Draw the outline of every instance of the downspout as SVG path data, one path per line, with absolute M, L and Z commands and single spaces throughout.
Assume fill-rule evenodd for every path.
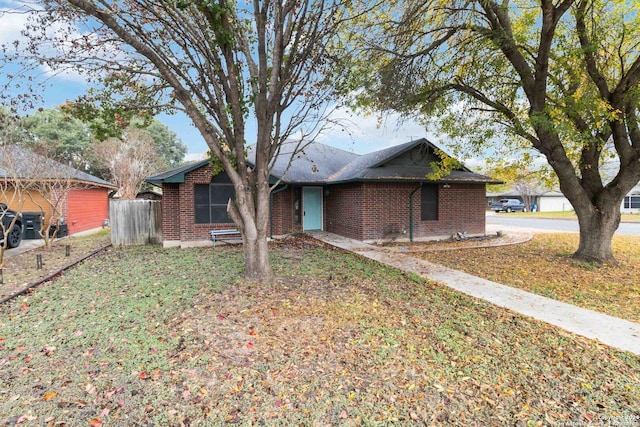
M 417 190 L 421 189 L 422 185 L 421 181 L 420 183 L 410 194 L 409 199 L 409 203 L 410 229 L 410 242 L 414 242 L 414 228 L 413 207 L 413 196 Z
M 270 193 L 269 217 L 270 225 L 270 239 L 273 239 L 273 195 L 277 193 L 281 192 L 287 189 L 289 185 L 285 184 L 284 186 L 279 189 L 275 190 Z

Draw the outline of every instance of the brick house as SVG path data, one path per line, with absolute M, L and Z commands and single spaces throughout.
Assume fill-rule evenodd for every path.
M 66 165 L 44 157 L 18 146 L 5 145 L 0 150 L 0 202 L 7 204 L 9 208 L 22 213 L 25 217 L 36 215 L 43 218 L 46 223 L 57 224 L 61 219 L 66 233 L 71 234 L 102 227 L 104 222 L 108 217 L 109 194 L 118 188 L 111 183 Z M 38 238 L 36 229 L 30 238 Z
M 359 155 L 318 143 L 310 144 L 292 158 L 284 146 L 274 164 L 271 175 L 279 184 L 272 192 L 270 230 L 273 237 L 296 231 L 323 230 L 363 241 L 395 238 L 413 240 L 448 237 L 457 232 L 466 232 L 470 235 L 481 235 L 485 233 L 486 183 L 497 183 L 489 177 L 474 173 L 464 167 L 460 167 L 441 179 L 431 180 L 426 177 L 432 172 L 431 163 L 441 161 L 439 149 L 424 138 L 364 155 Z M 162 187 L 163 237 L 165 246 L 195 246 L 208 240 L 208 232 L 213 229 L 233 228 L 233 224 L 226 214 L 227 199 L 233 196 L 233 187 L 224 172 L 213 177 L 208 159 L 147 178 L 148 182 Z M 248 147 L 248 159 L 252 158 L 252 147 Z

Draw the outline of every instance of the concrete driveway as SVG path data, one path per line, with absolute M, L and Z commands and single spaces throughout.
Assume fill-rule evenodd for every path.
M 36 248 L 41 247 L 45 244 L 43 239 L 35 239 L 31 240 L 23 240 L 17 248 L 9 249 L 5 250 L 5 257 L 10 257 L 15 256 L 28 251 L 32 250 Z

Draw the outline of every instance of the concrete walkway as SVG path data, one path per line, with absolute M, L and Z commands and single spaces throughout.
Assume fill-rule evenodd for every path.
M 640 324 L 617 318 L 607 315 L 506 286 L 438 265 L 397 253 L 386 252 L 375 246 L 326 232 L 310 232 L 314 237 L 327 243 L 407 272 L 412 272 L 461 292 L 490 302 L 496 305 L 548 323 L 585 337 L 597 340 L 609 346 L 640 355 Z

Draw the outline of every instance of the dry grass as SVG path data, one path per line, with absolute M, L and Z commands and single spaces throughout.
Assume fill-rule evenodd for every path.
M 13 256 L 5 256 L 5 265 L 3 269 L 3 281 L 0 285 L 0 298 L 11 295 L 23 289 L 28 285 L 55 272 L 94 251 L 110 243 L 109 229 L 105 229 L 91 235 L 83 236 L 71 236 L 55 240 L 49 249 L 41 247 Z M 36 258 L 37 254 L 41 255 L 42 263 L 42 269 L 37 268 Z M 69 246 L 69 256 L 67 256 L 66 246 Z
M 112 249 L 32 292 L 0 307 L 0 424 L 86 426 L 216 426 L 220 425 L 315 426 L 380 426 L 403 425 L 472 426 L 615 425 L 640 418 L 640 358 L 573 335 L 365 259 L 296 239 L 272 247 L 273 267 L 279 279 L 265 286 L 241 281 L 242 253 L 240 248 L 164 250 L 156 247 Z
M 535 234 L 534 239 L 522 245 L 438 252 L 425 252 L 412 255 L 500 283 L 522 289 L 579 306 L 640 323 L 640 238 L 632 236 L 615 236 L 613 242 L 614 253 L 620 265 L 600 265 L 576 262 L 570 258 L 578 246 L 578 235 L 574 233 Z

